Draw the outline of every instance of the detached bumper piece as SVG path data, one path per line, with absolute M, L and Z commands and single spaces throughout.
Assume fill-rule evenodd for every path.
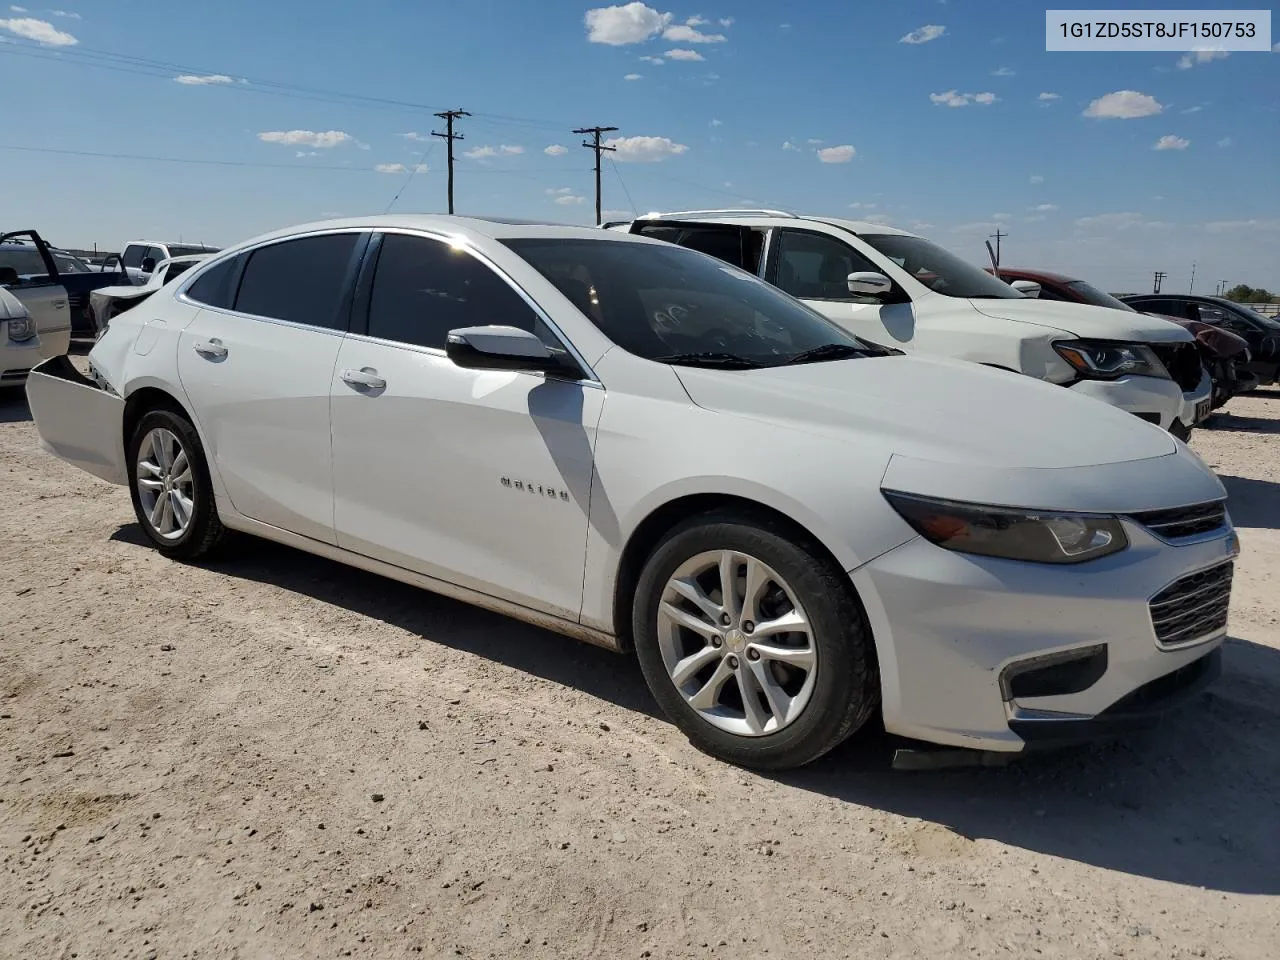
M 1221 647 L 1216 647 L 1210 653 L 1140 687 L 1098 715 L 1088 718 L 1055 718 L 1049 715 L 1015 717 L 1009 721 L 1010 729 L 1027 743 L 1027 749 L 1057 747 L 1099 740 L 1157 726 L 1167 712 L 1199 694 L 1221 674 Z
M 34 367 L 27 378 L 26 393 L 42 448 L 91 474 L 116 484 L 127 484 L 123 435 L 124 400 L 116 394 L 106 391 L 79 372 L 65 355 L 52 358 Z

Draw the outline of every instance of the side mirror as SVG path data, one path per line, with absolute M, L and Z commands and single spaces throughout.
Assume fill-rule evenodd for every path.
M 855 295 L 877 297 L 883 296 L 892 291 L 892 281 L 882 273 L 871 271 L 860 271 L 849 274 L 847 278 L 847 286 L 850 293 Z
M 450 360 L 460 367 L 471 369 L 537 372 L 570 374 L 569 369 L 540 339 L 530 332 L 515 327 L 502 325 L 487 325 L 450 330 L 447 336 L 446 353 Z M 575 369 L 571 375 L 578 375 Z
M 1025 280 L 1014 280 L 1009 285 L 1015 290 L 1027 297 L 1034 298 L 1038 298 L 1042 289 L 1041 284 L 1033 281 Z
M 145 273 L 150 273 L 154 271 L 157 261 L 152 257 L 145 257 L 142 261 L 140 267 L 141 271 Z

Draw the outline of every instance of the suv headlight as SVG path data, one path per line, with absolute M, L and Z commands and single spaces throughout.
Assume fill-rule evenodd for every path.
M 1053 346 L 1057 353 L 1071 365 L 1079 375 L 1091 379 L 1111 380 L 1127 375 L 1138 375 L 1169 378 L 1169 372 L 1154 351 L 1147 344 L 1099 340 L 1072 340 L 1055 342 Z
M 1071 564 L 1095 559 L 1123 550 L 1128 543 L 1119 519 L 1114 516 L 1036 511 L 947 501 L 887 490 L 882 492 L 890 504 L 919 534 L 938 546 L 954 551 L 1038 563 Z
M 8 339 L 18 342 L 22 342 L 32 339 L 36 334 L 36 329 L 33 320 L 29 317 L 11 318 L 6 321 Z

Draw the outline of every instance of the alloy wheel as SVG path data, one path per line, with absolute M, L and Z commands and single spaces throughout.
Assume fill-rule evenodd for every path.
M 157 427 L 146 433 L 139 447 L 136 464 L 135 480 L 143 514 L 156 534 L 165 540 L 178 540 L 188 531 L 195 508 L 192 466 L 187 453 L 177 435 L 167 428 Z
M 797 720 L 812 696 L 818 665 L 817 651 L 808 616 L 790 586 L 772 568 L 756 558 L 737 551 L 721 550 L 699 553 L 679 566 L 668 580 L 661 597 L 657 617 L 659 647 L 669 677 L 688 705 L 710 724 L 731 734 L 754 737 L 776 733 Z

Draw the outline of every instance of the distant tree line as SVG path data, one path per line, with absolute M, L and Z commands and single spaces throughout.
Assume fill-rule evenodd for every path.
M 1238 284 L 1225 292 L 1225 298 L 1237 303 L 1271 303 L 1277 297 L 1265 288 L 1255 288 L 1245 284 Z

